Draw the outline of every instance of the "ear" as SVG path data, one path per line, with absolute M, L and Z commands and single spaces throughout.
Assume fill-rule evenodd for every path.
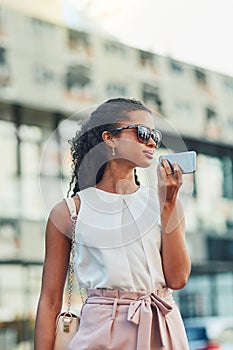
M 102 138 L 103 140 L 109 147 L 114 148 L 115 148 L 115 139 L 111 133 L 107 131 L 104 131 L 102 134 Z

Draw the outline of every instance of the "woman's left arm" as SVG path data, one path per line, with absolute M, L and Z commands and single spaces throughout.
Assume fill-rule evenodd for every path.
M 177 197 L 178 196 L 178 192 L 182 184 L 182 173 L 178 165 L 174 163 L 173 166 L 173 173 L 171 174 L 171 168 L 167 160 L 163 160 L 161 164 L 158 165 L 158 191 L 160 203 L 162 236 L 162 244 L 161 251 L 163 270 L 167 286 L 172 289 L 181 289 L 186 285 L 191 269 L 191 264 L 185 241 L 185 224 L 183 208 Z

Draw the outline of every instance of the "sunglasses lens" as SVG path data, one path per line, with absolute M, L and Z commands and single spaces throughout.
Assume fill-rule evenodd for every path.
M 161 132 L 158 130 L 151 130 L 145 126 L 138 126 L 138 140 L 141 142 L 147 144 L 151 136 L 156 145 L 156 146 L 154 147 L 159 148 L 160 144 L 161 144 L 162 136 Z
M 162 137 L 162 135 L 159 130 L 152 130 L 151 135 L 152 138 L 156 144 L 156 148 L 160 148 L 159 147 L 161 143 Z
M 143 143 L 147 143 L 149 141 L 150 135 L 150 131 L 147 127 L 143 126 L 139 126 L 138 129 L 138 140 Z

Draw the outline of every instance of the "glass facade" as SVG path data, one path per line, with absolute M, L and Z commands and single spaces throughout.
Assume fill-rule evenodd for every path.
M 26 44 L 27 53 L 18 45 L 4 48 L 4 36 L 11 33 L 11 28 L 7 26 L 11 14 L 0 10 L 0 36 L 2 40 L 0 50 L 0 201 L 0 348 L 15 350 L 19 342 L 22 350 L 32 349 L 33 328 L 41 281 L 42 265 L 44 253 L 44 236 L 46 221 L 51 208 L 67 194 L 71 171 L 68 141 L 80 127 L 81 115 L 67 117 L 70 113 L 118 94 L 132 96 L 141 99 L 153 109 L 165 114 L 170 123 L 174 125 L 188 149 L 197 151 L 197 171 L 195 176 L 185 176 L 182 188 L 182 197 L 187 206 L 186 211 L 187 243 L 192 261 L 192 274 L 186 287 L 175 294 L 183 316 L 230 316 L 233 308 L 233 274 L 232 270 L 233 252 L 232 242 L 233 222 L 233 196 L 232 93 L 233 79 L 229 77 L 218 77 L 218 87 L 212 86 L 209 72 L 141 50 L 134 50 L 111 40 L 103 39 L 73 29 L 63 28 L 32 18 L 26 22 L 31 28 L 27 40 L 39 40 L 41 45 L 35 51 L 35 46 Z M 221 112 L 209 91 L 221 91 L 224 107 Z M 118 71 L 113 77 L 112 63 Z M 75 304 L 81 303 L 75 292 Z M 40 55 L 40 62 L 49 62 L 48 66 L 37 62 Z M 20 65 L 26 56 L 29 63 Z M 16 72 L 13 79 L 9 76 L 10 72 Z M 170 140 L 165 128 L 162 133 Z M 11 51 L 11 66 L 7 62 Z M 27 27 L 26 23 L 21 29 L 21 33 Z M 53 51 L 49 51 L 53 39 Z M 5 89 L 11 83 L 11 90 Z M 11 101 L 20 101 L 16 105 Z M 190 192 L 194 195 L 190 201 Z M 23 57 L 19 56 L 22 49 Z M 119 80 L 125 74 L 125 79 Z

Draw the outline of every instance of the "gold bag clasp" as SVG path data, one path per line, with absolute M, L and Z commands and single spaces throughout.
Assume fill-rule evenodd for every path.
M 72 316 L 65 315 L 63 319 L 63 330 L 65 333 L 69 333 L 71 328 Z

